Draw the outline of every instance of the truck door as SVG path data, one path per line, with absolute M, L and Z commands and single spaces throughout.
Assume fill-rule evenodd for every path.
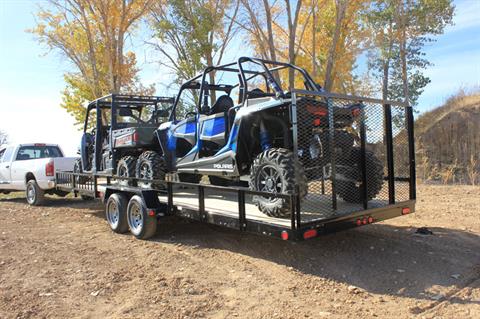
M 6 186 L 11 183 L 11 159 L 13 154 L 14 148 L 15 147 L 10 146 L 0 152 L 0 188 L 2 189 L 6 189 L 10 187 Z

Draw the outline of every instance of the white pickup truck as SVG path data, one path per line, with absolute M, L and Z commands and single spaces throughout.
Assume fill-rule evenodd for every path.
M 73 171 L 74 162 L 77 158 L 69 157 L 64 157 L 63 153 L 59 146 L 54 144 L 19 144 L 15 145 L 0 146 L 0 193 L 8 194 L 10 192 L 21 191 L 25 191 L 27 202 L 31 205 L 41 205 L 44 201 L 44 194 L 56 194 L 64 197 L 67 193 L 59 191 L 55 189 L 55 170 Z

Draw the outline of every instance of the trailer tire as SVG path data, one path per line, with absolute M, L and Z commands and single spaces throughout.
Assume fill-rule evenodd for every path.
M 159 180 L 165 180 L 166 168 L 165 161 L 157 152 L 153 151 L 144 151 L 139 157 L 136 163 L 136 177 L 140 179 Z M 146 182 L 138 181 L 138 186 L 145 188 L 161 188 L 163 185 L 159 183 Z
M 137 239 L 141 239 L 145 240 L 155 235 L 157 226 L 157 221 L 156 216 L 150 216 L 147 210 L 147 208 L 142 198 L 138 195 L 134 195 L 130 200 L 127 207 L 127 218 L 128 224 L 130 231 Z
M 134 178 L 135 176 L 136 164 L 136 158 L 133 156 L 123 156 L 119 161 L 117 165 L 117 175 L 118 177 L 129 178 Z M 134 181 L 126 180 L 123 179 L 118 181 L 119 184 L 125 186 L 135 186 L 135 182 Z
M 105 208 L 105 215 L 108 223 L 110 227 L 114 232 L 119 234 L 127 232 L 129 227 L 126 214 L 127 209 L 128 201 L 127 197 L 123 194 L 119 193 L 113 193 L 108 199 Z
M 38 185 L 36 181 L 37 180 L 32 179 L 27 182 L 26 189 L 26 196 L 27 202 L 29 205 L 36 206 L 41 206 L 44 202 L 45 201 L 44 192 Z
M 294 194 L 296 185 L 299 185 L 299 194 L 300 198 L 306 197 L 308 186 L 307 179 L 302 164 L 296 161 L 292 152 L 286 149 L 280 148 L 273 148 L 259 154 L 254 161 L 251 169 L 249 186 L 251 190 L 268 192 L 273 193 Z M 285 218 L 290 217 L 291 213 L 291 206 L 290 200 L 281 198 L 274 198 L 262 196 L 253 196 L 253 201 L 257 206 L 261 212 L 270 217 Z M 297 170 L 297 178 L 294 170 Z
M 377 158 L 373 152 L 366 150 L 365 155 L 367 174 L 367 200 L 373 199 L 381 191 L 383 184 L 383 174 L 384 168 L 382 162 Z M 348 181 L 338 180 L 336 187 L 337 194 L 344 200 L 351 203 L 361 203 L 362 201 L 363 185 L 352 181 Z M 361 156 L 360 149 L 354 148 L 351 153 L 350 160 L 350 164 L 357 168 L 357 172 L 352 172 L 352 178 L 354 174 L 357 178 L 357 182 L 361 182 L 361 170 L 359 164 L 360 164 Z

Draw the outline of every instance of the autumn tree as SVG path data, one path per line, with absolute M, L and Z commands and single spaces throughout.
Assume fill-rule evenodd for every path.
M 147 12 L 154 1 L 150 0 L 47 0 L 47 5 L 39 8 L 37 15 L 38 22 L 36 27 L 30 30 L 47 48 L 61 53 L 72 66 L 71 71 L 65 73 L 66 88 L 63 92 L 62 105 L 79 122 L 83 121 L 85 114 L 85 109 L 82 105 L 86 102 L 111 93 L 152 93 L 153 87 L 145 88 L 139 81 L 135 54 L 125 48 L 126 39 L 137 26 L 140 20 Z
M 151 25 L 155 33 L 152 43 L 161 55 L 160 64 L 172 70 L 176 77 L 175 82 L 179 84 L 194 76 L 206 66 L 216 65 L 221 63 L 228 45 L 238 30 L 234 23 L 239 7 L 239 0 L 172 0 L 164 4 L 158 3 L 153 6 L 151 12 Z M 215 84 L 215 73 L 211 72 L 209 82 Z M 214 93 L 210 98 L 215 99 Z

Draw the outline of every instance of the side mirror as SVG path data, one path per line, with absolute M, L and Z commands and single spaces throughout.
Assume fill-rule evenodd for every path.
M 122 117 L 129 117 L 133 116 L 132 110 L 129 108 L 120 108 L 118 112 L 118 115 Z

